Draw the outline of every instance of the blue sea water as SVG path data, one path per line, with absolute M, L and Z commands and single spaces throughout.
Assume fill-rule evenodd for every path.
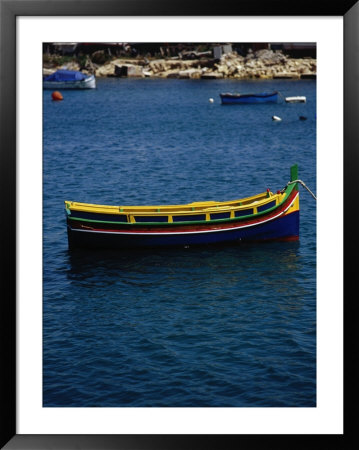
M 231 81 L 227 80 L 98 79 L 96 91 L 62 91 L 64 101 L 52 102 L 51 91 L 44 91 L 43 110 L 43 406 L 52 407 L 314 407 L 316 403 L 316 203 L 308 192 L 301 188 L 300 242 L 251 244 L 216 247 L 123 251 L 68 251 L 64 200 L 106 204 L 155 204 L 234 199 L 264 191 L 282 189 L 289 180 L 290 165 L 298 163 L 299 177 L 316 193 L 316 80 Z M 286 104 L 281 96 L 277 104 L 222 106 L 219 97 L 220 92 L 258 92 L 276 89 L 284 96 L 305 95 L 306 104 Z M 281 116 L 282 122 L 272 121 L 272 115 Z

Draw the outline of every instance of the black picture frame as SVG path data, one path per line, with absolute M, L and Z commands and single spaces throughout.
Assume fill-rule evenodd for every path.
M 2 412 L 0 446 L 7 449 L 156 449 L 187 449 L 213 448 L 218 449 L 241 448 L 286 448 L 290 445 L 297 445 L 301 448 L 317 448 L 321 445 L 334 449 L 349 448 L 355 432 L 356 415 L 350 413 L 355 401 L 355 382 L 358 378 L 358 338 L 355 324 L 357 303 L 353 283 L 355 267 L 352 262 L 357 245 L 357 237 L 353 180 L 357 177 L 359 153 L 355 146 L 359 139 L 359 64 L 358 60 L 359 44 L 359 4 L 355 1 L 328 2 L 303 0 L 299 2 L 245 0 L 236 2 L 226 0 L 219 2 L 148 0 L 0 0 L 0 181 L 2 197 L 1 220 L 1 283 L 2 287 L 0 321 L 1 369 L 2 375 L 0 405 Z M 344 299 L 344 435 L 88 435 L 16 435 L 16 221 L 16 16 L 141 16 L 343 16 L 344 26 L 344 211 Z M 328 189 L 343 188 L 328 180 L 331 184 Z

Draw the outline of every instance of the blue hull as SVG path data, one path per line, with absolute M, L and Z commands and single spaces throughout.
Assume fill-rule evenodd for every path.
M 197 245 L 218 244 L 260 241 L 275 240 L 297 240 L 299 237 L 299 210 L 272 221 L 271 221 L 251 227 L 231 230 L 224 230 L 217 232 L 200 233 L 164 234 L 125 234 L 116 232 L 112 233 L 108 232 L 92 232 L 75 229 L 68 227 L 69 248 L 79 247 L 90 248 L 108 248 L 112 249 L 119 248 L 151 247 L 166 246 L 190 246 Z
M 275 104 L 278 100 L 278 93 L 277 92 L 273 93 L 266 94 L 268 93 L 258 94 L 237 94 L 239 95 L 233 94 L 220 94 L 222 104 L 247 104 L 266 103 L 270 102 Z

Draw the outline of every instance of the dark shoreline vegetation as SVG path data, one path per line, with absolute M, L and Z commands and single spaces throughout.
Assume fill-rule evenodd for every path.
M 173 56 L 164 52 L 159 54 L 146 52 L 140 54 L 120 52 L 112 53 L 105 49 L 99 50 L 89 53 L 58 54 L 44 51 L 43 56 L 43 75 L 48 75 L 61 68 L 71 70 L 79 70 L 85 73 L 93 74 L 97 77 L 114 77 L 143 78 L 147 77 L 160 78 L 207 79 L 223 79 L 227 78 L 243 80 L 248 79 L 305 79 L 316 78 L 316 58 L 312 56 L 306 56 L 306 53 L 295 56 L 288 54 L 283 50 L 274 50 L 266 48 L 255 50 L 251 48 L 242 52 L 230 49 L 230 51 L 219 52 L 207 51 L 181 52 Z

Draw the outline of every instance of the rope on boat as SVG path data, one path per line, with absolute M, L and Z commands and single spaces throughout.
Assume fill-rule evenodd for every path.
M 292 181 L 288 182 L 284 189 L 283 188 L 282 193 L 286 188 L 288 186 L 295 183 L 300 183 L 304 188 L 308 190 L 308 191 L 312 196 L 315 200 L 317 200 L 316 196 L 313 193 L 306 185 L 302 180 L 297 179 L 297 180 Z
M 285 102 L 285 97 L 283 95 L 280 91 L 277 91 L 280 97 L 282 97 L 282 98 Z

